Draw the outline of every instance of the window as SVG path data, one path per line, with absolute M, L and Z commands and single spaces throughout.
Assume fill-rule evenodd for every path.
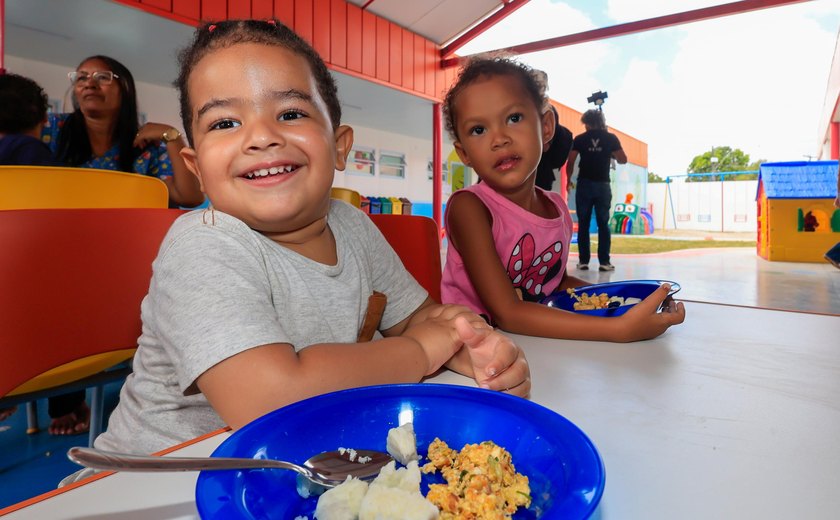
M 443 183 L 447 183 L 449 178 L 449 164 L 447 161 L 443 161 L 441 165 L 442 167 L 442 179 Z M 432 181 L 433 177 L 433 166 L 432 159 L 427 160 L 427 179 Z
M 373 176 L 375 171 L 375 156 L 373 148 L 359 147 L 353 147 L 349 155 L 346 171 L 350 173 Z
M 405 178 L 405 170 L 406 168 L 405 155 L 394 152 L 385 151 L 381 151 L 379 162 L 379 172 L 381 176 L 400 178 Z

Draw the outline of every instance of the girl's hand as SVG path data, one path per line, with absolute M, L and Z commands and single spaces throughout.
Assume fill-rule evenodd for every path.
M 670 284 L 663 284 L 650 295 L 625 313 L 616 319 L 621 321 L 621 336 L 617 341 L 628 342 L 655 338 L 665 332 L 669 327 L 683 322 L 685 318 L 685 309 L 683 303 L 674 302 L 670 295 Z M 663 312 L 658 312 L 661 305 Z
M 472 365 L 473 374 L 478 385 L 483 388 L 506 392 L 522 397 L 528 397 L 531 388 L 529 366 L 522 350 L 511 339 L 495 330 L 483 321 L 478 322 L 470 321 L 464 316 L 460 316 L 454 320 L 459 337 L 467 349 Z

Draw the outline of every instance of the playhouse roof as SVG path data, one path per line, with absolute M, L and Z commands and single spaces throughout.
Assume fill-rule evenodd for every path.
M 763 186 L 766 197 L 779 199 L 794 198 L 835 198 L 837 190 L 838 161 L 816 161 L 808 162 L 800 161 L 798 162 L 787 162 L 765 163 L 760 166 L 759 177 L 759 185 Z

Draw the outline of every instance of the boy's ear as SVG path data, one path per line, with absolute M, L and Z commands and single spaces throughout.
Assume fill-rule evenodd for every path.
M 459 141 L 456 141 L 453 143 L 457 154 L 461 160 L 461 162 L 468 166 L 472 167 L 471 162 L 466 151 L 463 147 Z
M 340 125 L 335 132 L 335 147 L 336 151 L 335 162 L 335 169 L 341 171 L 345 170 L 348 157 L 353 145 L 353 131 L 352 127 L 345 125 Z
M 184 147 L 179 152 L 181 156 L 184 160 L 188 170 L 196 176 L 199 182 L 202 193 L 205 193 L 202 176 L 198 164 L 196 151 L 190 147 Z
M 547 150 L 554 136 L 557 123 L 553 110 L 549 109 L 542 115 L 541 122 L 543 138 L 543 153 Z

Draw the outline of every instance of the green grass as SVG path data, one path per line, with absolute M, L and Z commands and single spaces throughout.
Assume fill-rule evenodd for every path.
M 611 254 L 634 254 L 657 253 L 685 249 L 732 247 L 756 247 L 756 241 L 726 240 L 693 240 L 671 239 L 641 238 L 632 238 L 613 235 L 611 242 Z M 597 251 L 597 240 L 591 240 L 591 251 Z M 571 252 L 578 252 L 577 244 L 571 244 Z

